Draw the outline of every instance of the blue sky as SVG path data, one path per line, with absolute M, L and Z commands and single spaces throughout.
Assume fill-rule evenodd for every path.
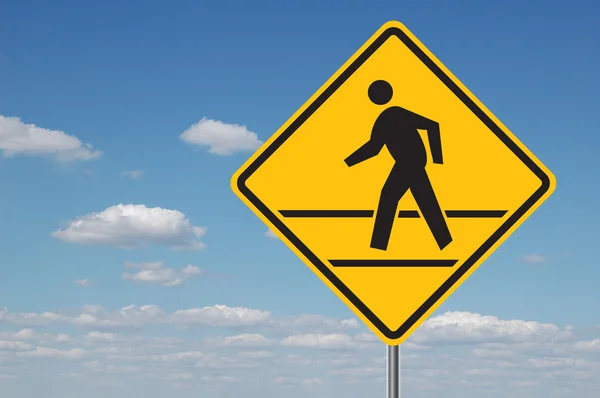
M 600 217 L 596 210 L 600 143 L 595 115 L 600 104 L 597 5 L 590 1 L 549 2 L 444 2 L 352 4 L 345 2 L 305 3 L 301 5 L 179 2 L 91 2 L 64 1 L 59 7 L 35 0 L 2 5 L 0 33 L 0 176 L 5 194 L 1 196 L 0 307 L 0 395 L 31 398 L 44 390 L 47 397 L 104 396 L 124 397 L 143 392 L 149 397 L 176 396 L 232 396 L 241 390 L 258 395 L 326 396 L 339 391 L 350 397 L 384 389 L 384 349 L 355 318 L 353 314 L 280 241 L 265 236 L 266 228 L 231 192 L 229 178 L 255 148 L 252 133 L 264 142 L 386 20 L 402 21 L 459 79 L 553 171 L 559 184 L 555 193 L 435 314 L 437 321 L 425 325 L 406 350 L 405 388 L 413 397 L 430 397 L 420 386 L 437 385 L 458 396 L 475 396 L 486 387 L 493 396 L 522 396 L 543 397 L 552 385 L 558 396 L 594 395 L 600 362 L 600 331 L 596 305 L 600 300 L 595 253 Z M 185 142 L 180 135 L 204 118 L 221 122 L 203 125 L 213 134 Z M 246 348 L 227 348 L 235 334 Z M 239 367 L 252 356 L 258 367 Z M 175 250 L 182 245 L 202 250 Z

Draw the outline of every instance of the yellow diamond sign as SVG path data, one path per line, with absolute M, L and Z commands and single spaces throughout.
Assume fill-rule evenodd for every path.
M 555 177 L 441 62 L 399 22 L 389 22 L 382 26 L 240 169 L 232 179 L 232 190 L 388 345 L 400 345 L 555 189 Z

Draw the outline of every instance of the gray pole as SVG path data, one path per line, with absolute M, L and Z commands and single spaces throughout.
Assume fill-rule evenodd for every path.
M 392 346 L 388 345 L 387 348 L 387 392 L 387 398 L 400 398 L 400 346 Z

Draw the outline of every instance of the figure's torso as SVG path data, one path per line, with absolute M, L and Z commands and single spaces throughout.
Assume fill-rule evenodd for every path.
M 427 153 L 422 139 L 419 133 L 411 113 L 400 107 L 391 107 L 382 112 L 375 123 L 376 134 L 381 137 L 388 150 L 398 165 L 408 167 L 425 167 L 427 163 Z

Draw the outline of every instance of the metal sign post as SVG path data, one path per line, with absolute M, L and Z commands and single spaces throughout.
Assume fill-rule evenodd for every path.
M 398 345 L 394 346 L 388 345 L 387 349 L 387 398 L 400 398 L 400 346 Z

